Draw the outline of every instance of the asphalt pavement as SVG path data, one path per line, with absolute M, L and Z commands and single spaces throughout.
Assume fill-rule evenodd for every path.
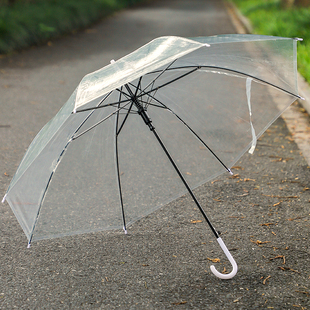
M 30 249 L 26 248 L 27 240 L 7 203 L 0 205 L 0 309 L 310 309 L 310 263 L 309 252 L 310 204 L 309 167 L 282 118 L 279 118 L 260 139 L 253 155 L 246 154 L 233 168 L 234 176 L 224 175 L 198 188 L 195 192 L 239 265 L 238 274 L 231 280 L 220 280 L 211 273 L 209 266 L 214 263 L 219 271 L 229 271 L 231 267 L 189 196 L 184 196 L 130 226 L 128 236 L 121 231 L 113 231 L 34 242 Z M 214 0 L 154 0 L 127 10 L 119 12 L 84 31 L 50 42 L 45 46 L 37 47 L 0 59 L 0 159 L 0 195 L 4 194 L 26 149 L 36 134 L 48 120 L 52 118 L 66 101 L 84 75 L 108 64 L 111 59 L 118 59 L 154 38 L 162 35 L 203 36 L 236 32 L 222 1 Z

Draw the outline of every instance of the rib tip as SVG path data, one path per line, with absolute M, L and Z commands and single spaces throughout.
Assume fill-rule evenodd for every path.
M 27 248 L 28 250 L 31 246 L 31 242 L 29 242 L 27 246 Z
M 256 143 L 252 144 L 252 145 L 248 152 L 250 152 L 248 153 L 252 155 L 254 152 L 256 147 Z
M 233 171 L 232 173 L 231 169 L 228 169 L 228 173 L 229 171 L 230 175 L 233 175 Z
M 7 195 L 6 193 L 1 202 L 4 203 L 6 200 Z
M 299 38 L 298 37 L 294 38 L 296 41 L 303 41 L 303 38 Z

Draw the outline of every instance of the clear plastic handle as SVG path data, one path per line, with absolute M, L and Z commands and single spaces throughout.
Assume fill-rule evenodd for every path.
M 214 266 L 210 266 L 210 268 L 213 274 L 219 278 L 224 279 L 229 279 L 233 278 L 236 274 L 238 270 L 238 268 L 237 264 L 227 248 L 225 244 L 221 238 L 220 237 L 216 239 L 224 252 L 226 256 L 232 265 L 233 269 L 229 274 L 225 274 L 218 272 Z

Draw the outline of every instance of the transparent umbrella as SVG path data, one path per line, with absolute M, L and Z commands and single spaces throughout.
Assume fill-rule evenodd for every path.
M 229 274 L 221 274 L 211 265 L 211 270 L 217 276 L 224 279 L 232 278 L 237 273 L 237 265 L 192 190 L 226 171 L 232 173 L 230 169 L 248 149 L 253 154 L 257 139 L 285 108 L 298 98 L 296 71 L 296 39 L 251 35 L 223 35 L 188 39 L 179 37 L 159 37 L 128 55 L 84 77 L 67 102 L 53 119 L 45 125 L 30 145 L 4 197 L 11 207 L 26 235 L 30 246 L 31 241 L 97 231 L 123 228 L 126 234 L 129 225 L 188 192 L 201 212 L 233 267 Z M 271 98 L 275 98 L 283 107 L 279 110 Z

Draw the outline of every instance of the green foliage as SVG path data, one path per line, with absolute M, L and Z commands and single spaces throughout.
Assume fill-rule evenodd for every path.
M 31 0 L 16 0 L 13 4 L 9 5 L 9 1 L 4 1 L 0 2 L 0 54 L 4 54 L 36 44 L 40 44 L 50 39 L 88 26 L 103 17 L 126 6 L 136 3 L 143 0 Z
M 289 9 L 284 9 L 281 4 L 281 0 L 232 0 L 240 10 L 242 14 L 248 18 L 251 22 L 255 33 L 260 34 L 295 38 L 293 37 L 303 38 L 303 42 L 298 43 L 298 68 L 300 73 L 305 77 L 308 82 L 310 82 L 310 7 L 303 8 L 301 7 L 293 7 Z

